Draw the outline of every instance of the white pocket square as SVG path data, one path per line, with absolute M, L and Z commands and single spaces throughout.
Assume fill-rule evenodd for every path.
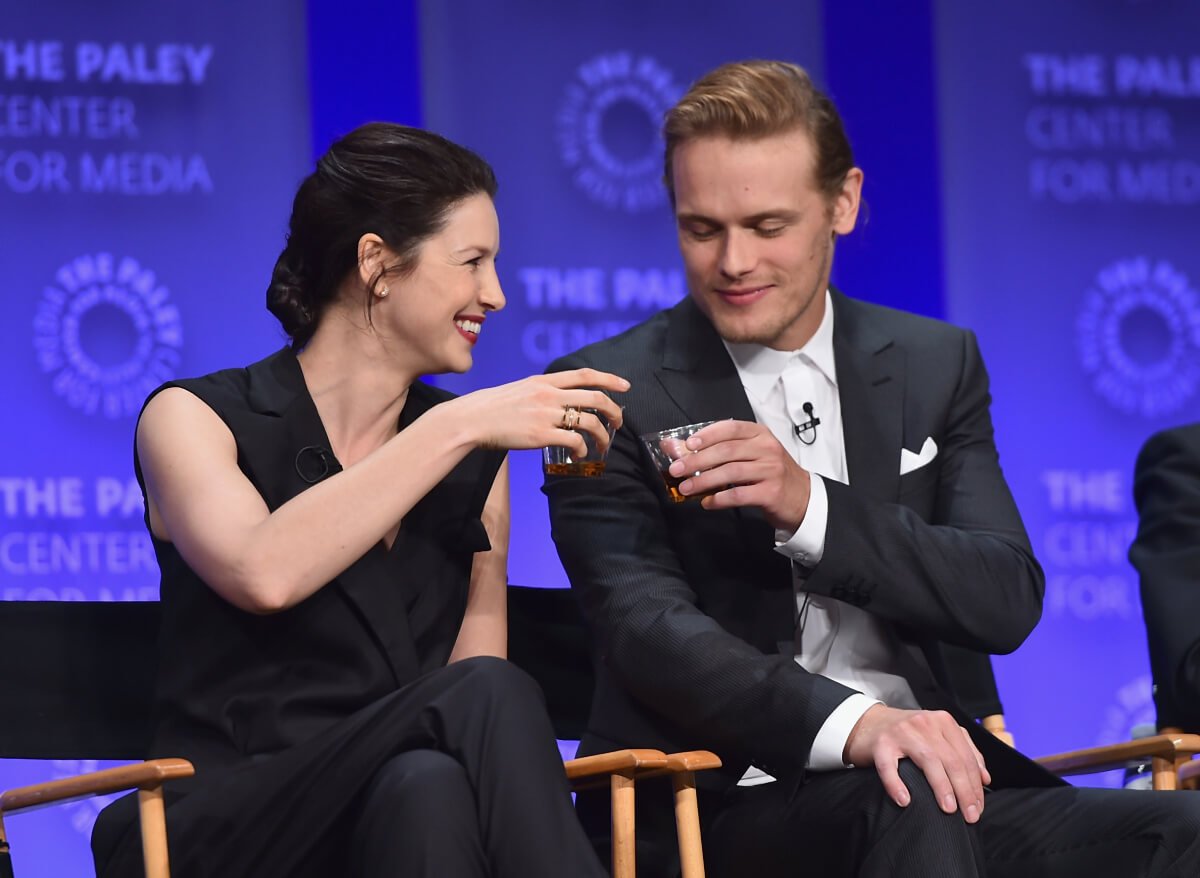
M 937 446 L 932 437 L 927 437 L 918 453 L 914 453 L 902 447 L 900 454 L 900 476 L 905 475 L 925 466 L 934 460 L 937 455 Z

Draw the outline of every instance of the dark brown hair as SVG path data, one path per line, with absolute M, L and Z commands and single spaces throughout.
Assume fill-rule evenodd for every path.
M 386 275 L 403 275 L 414 270 L 422 243 L 442 229 L 453 206 L 480 192 L 494 198 L 498 186 L 492 168 L 475 153 L 429 131 L 388 123 L 371 123 L 357 128 L 334 143 L 317 164 L 316 170 L 302 182 L 293 202 L 286 245 L 277 262 L 267 292 L 267 307 L 280 321 L 296 349 L 309 341 L 326 307 L 335 298 L 339 286 L 358 265 L 358 242 L 364 234 L 375 233 L 400 257 L 399 262 L 378 272 L 371 280 L 365 306 L 369 309 L 374 287 Z

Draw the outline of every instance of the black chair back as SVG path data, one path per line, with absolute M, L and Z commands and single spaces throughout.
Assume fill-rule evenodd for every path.
M 36 759 L 141 759 L 145 756 L 150 734 L 159 611 L 157 602 L 70 602 L 0 601 L 0 646 L 4 660 L 0 664 L 0 757 Z
M 0 601 L 0 706 L 0 758 L 53 759 L 142 759 L 146 755 L 151 726 L 160 609 L 158 602 L 114 602 Z M 594 681 L 586 627 L 571 590 L 509 586 L 509 658 L 541 684 L 558 738 L 579 739 L 586 725 Z
M 1004 713 L 1000 699 L 990 657 L 988 654 L 946 644 L 939 644 L 950 689 L 958 703 L 971 718 L 979 720 L 984 717 Z
M 580 739 L 587 725 L 595 679 L 590 650 L 590 634 L 579 608 L 576 597 L 570 589 L 542 588 L 510 585 L 508 589 L 509 633 L 509 658 L 537 681 L 545 693 L 548 710 L 558 738 L 574 740 Z

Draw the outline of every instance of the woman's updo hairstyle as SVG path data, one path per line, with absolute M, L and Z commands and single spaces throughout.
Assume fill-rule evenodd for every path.
M 399 263 L 379 271 L 369 284 L 366 308 L 370 308 L 371 293 L 384 275 L 405 275 L 415 268 L 421 244 L 444 227 L 449 212 L 464 199 L 483 192 L 494 198 L 497 185 L 493 169 L 475 153 L 429 131 L 388 123 L 371 123 L 358 128 L 336 141 L 319 161 L 315 171 L 303 181 L 294 199 L 286 245 L 276 264 L 267 293 L 267 308 L 277 317 L 297 350 L 309 341 L 327 305 L 333 300 L 342 281 L 358 267 L 358 243 L 363 234 L 376 233 L 399 257 Z

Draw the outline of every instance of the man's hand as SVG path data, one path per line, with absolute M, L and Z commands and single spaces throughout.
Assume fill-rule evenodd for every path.
M 907 806 L 912 797 L 898 775 L 898 763 L 903 758 L 909 758 L 922 770 L 942 810 L 948 814 L 960 809 L 967 823 L 977 823 L 984 806 L 983 785 L 991 782 L 984 760 L 963 728 L 947 712 L 897 709 L 878 704 L 866 710 L 852 730 L 845 746 L 844 761 L 859 767 L 874 764 L 887 793 L 901 807 Z
M 675 477 L 698 473 L 680 483 L 679 490 L 685 495 L 713 494 L 701 500 L 704 509 L 722 509 L 750 506 L 760 507 L 769 523 L 778 530 L 794 533 L 807 511 L 810 493 L 810 474 L 796 463 L 766 426 L 752 422 L 725 420 L 706 427 L 687 440 L 687 448 L 692 452 L 671 465 L 670 472 Z

